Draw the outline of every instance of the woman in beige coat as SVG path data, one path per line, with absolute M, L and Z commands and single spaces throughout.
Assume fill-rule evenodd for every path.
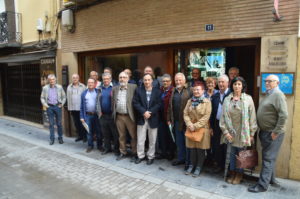
M 211 112 L 211 103 L 209 99 L 205 98 L 204 94 L 205 88 L 204 83 L 200 83 L 193 86 L 193 94 L 192 98 L 188 101 L 184 111 L 184 120 L 188 129 L 191 131 L 195 131 L 205 127 L 205 131 L 202 140 L 199 142 L 193 141 L 187 138 L 186 139 L 186 147 L 190 149 L 191 153 L 190 152 L 191 164 L 186 172 L 186 175 L 191 174 L 193 175 L 193 177 L 199 176 L 205 159 L 205 150 L 210 148 L 210 139 L 209 124 L 209 120 Z

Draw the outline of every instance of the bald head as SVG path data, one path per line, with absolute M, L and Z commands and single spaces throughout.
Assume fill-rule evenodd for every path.
M 265 81 L 265 85 L 267 90 L 271 90 L 277 87 L 278 87 L 279 83 L 279 79 L 277 75 L 272 74 L 268 76 L 267 77 L 264 81 Z

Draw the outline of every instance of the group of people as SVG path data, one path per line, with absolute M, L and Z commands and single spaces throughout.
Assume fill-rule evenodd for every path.
M 94 140 L 97 144 L 97 148 L 104 154 L 114 152 L 118 160 L 130 157 L 132 162 L 138 164 L 145 160 L 147 165 L 151 165 L 155 159 L 166 159 L 173 160 L 172 166 L 184 165 L 185 175 L 200 176 L 205 161 L 211 167 L 213 172 L 218 173 L 223 171 L 229 165 L 229 175 L 226 182 L 233 184 L 239 184 L 243 177 L 243 169 L 236 167 L 236 155 L 247 147 L 253 146 L 255 134 L 259 128 L 259 136 L 262 147 L 262 169 L 258 183 L 247 190 L 254 192 L 262 192 L 267 190 L 269 184 L 279 185 L 275 178 L 275 163 L 284 135 L 284 128 L 287 118 L 287 108 L 285 96 L 279 89 L 279 78 L 275 75 L 271 75 L 266 78 L 265 82 L 267 93 L 265 97 L 260 103 L 257 114 L 252 97 L 246 93 L 247 86 L 245 81 L 239 74 L 239 68 L 230 68 L 229 77 L 224 74 L 216 79 L 209 77 L 204 81 L 200 76 L 200 72 L 197 68 L 192 70 L 192 80 L 187 82 L 184 74 L 179 72 L 174 76 L 174 87 L 172 83 L 172 77 L 168 74 L 163 75 L 160 82 L 153 77 L 153 70 L 149 65 L 144 70 L 144 74 L 140 81 L 131 81 L 131 71 L 127 69 L 121 72 L 118 81 L 112 79 L 112 72 L 111 68 L 105 68 L 102 75 L 102 82 L 99 81 L 97 72 L 92 70 L 86 86 L 79 82 L 78 74 L 72 74 L 72 83 L 67 87 L 67 96 L 62 87 L 57 83 L 54 75 L 48 75 L 49 84 L 43 87 L 41 98 L 42 105 L 47 108 L 50 126 L 50 146 L 55 143 L 54 129 L 55 119 L 58 131 L 58 143 L 63 144 L 61 117 L 61 110 L 67 98 L 68 109 L 71 113 L 78 135 L 75 141 L 87 141 L 87 154 L 94 149 Z M 201 141 L 192 140 L 185 136 L 185 131 L 196 132 L 203 128 Z M 230 154 L 226 154 L 229 150 Z

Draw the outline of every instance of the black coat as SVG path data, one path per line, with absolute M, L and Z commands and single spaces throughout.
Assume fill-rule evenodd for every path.
M 137 113 L 136 119 L 137 125 L 143 125 L 145 124 L 145 120 L 143 114 L 147 111 L 151 112 L 151 116 L 148 120 L 149 124 L 151 128 L 156 128 L 158 127 L 160 118 L 159 117 L 159 112 L 161 105 L 162 101 L 161 100 L 161 93 L 160 89 L 153 87 L 149 104 L 148 108 L 147 102 L 146 91 L 144 86 L 137 88 L 133 97 L 132 104 Z
M 212 110 L 210 118 L 210 122 L 211 128 L 215 130 L 216 129 L 215 126 L 217 124 L 216 122 L 216 118 L 218 110 L 218 107 L 220 103 L 223 104 L 224 100 L 231 92 L 230 88 L 229 90 L 228 88 L 227 94 L 226 92 L 222 102 L 220 102 L 220 91 L 219 91 L 212 96 L 211 98 Z

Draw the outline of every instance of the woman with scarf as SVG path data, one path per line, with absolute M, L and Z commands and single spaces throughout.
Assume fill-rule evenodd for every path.
M 229 145 L 226 147 L 231 147 L 230 152 L 227 157 L 231 157 L 225 161 L 229 163 L 229 172 L 230 176 L 227 180 L 228 183 L 235 184 L 240 184 L 243 177 L 243 169 L 236 168 L 236 156 L 239 152 L 247 147 L 251 146 L 254 141 L 254 136 L 257 129 L 257 125 L 255 108 L 253 100 L 251 96 L 245 93 L 246 89 L 246 84 L 245 80 L 241 77 L 235 77 L 231 82 L 230 88 L 233 92 L 226 97 L 224 101 L 223 106 L 222 115 L 220 121 L 220 127 L 223 133 L 221 140 L 222 143 L 226 143 Z
M 193 94 L 192 98 L 188 101 L 184 111 L 184 120 L 186 125 L 189 130 L 193 132 L 198 130 L 201 128 L 205 128 L 204 134 L 200 142 L 190 140 L 190 139 L 186 138 L 186 147 L 190 149 L 190 154 L 191 164 L 186 171 L 186 175 L 191 174 L 194 178 L 200 175 L 206 155 L 205 150 L 210 148 L 210 139 L 209 124 L 209 120 L 211 112 L 211 103 L 209 99 L 204 96 L 205 88 L 204 83 L 196 83 L 193 88 Z

